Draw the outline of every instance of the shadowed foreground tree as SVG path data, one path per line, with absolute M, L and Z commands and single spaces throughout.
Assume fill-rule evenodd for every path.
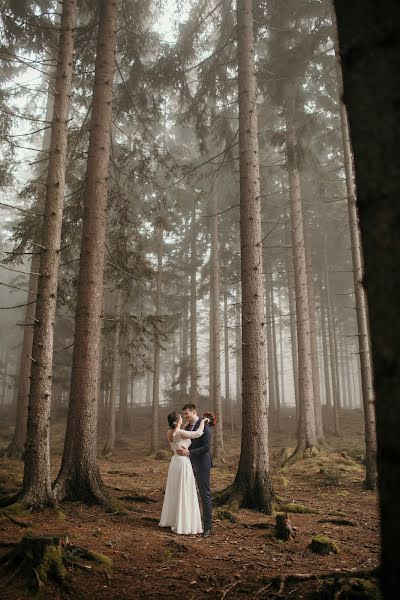
M 54 328 L 58 281 L 58 271 L 64 198 L 68 124 L 71 92 L 76 12 L 76 0 L 65 0 L 61 17 L 60 36 L 55 84 L 54 105 L 51 133 L 45 206 L 42 233 L 36 308 L 32 348 L 32 364 L 24 463 L 23 487 L 20 502 L 29 506 L 41 506 L 53 503 L 50 473 L 50 418 L 52 379 Z
M 362 284 L 363 276 L 363 260 L 358 219 L 357 203 L 354 176 L 353 162 L 346 107 L 343 102 L 343 86 L 342 73 L 336 38 L 335 40 L 336 60 L 336 69 L 338 86 L 344 163 L 346 179 L 347 199 L 349 219 L 356 309 L 361 376 L 362 394 L 364 413 L 366 454 L 366 472 L 365 487 L 372 490 L 376 489 L 377 472 L 376 455 L 376 444 L 375 405 L 370 343 L 370 335 L 368 321 L 368 310 L 365 290 Z M 333 18 L 334 36 L 336 33 L 336 22 Z
M 242 376 L 243 384 L 242 417 L 243 425 L 239 466 L 234 483 L 221 494 L 219 501 L 237 500 L 242 507 L 255 508 L 266 513 L 271 514 L 273 493 L 269 465 L 266 368 L 265 359 L 265 324 L 263 302 L 262 234 L 261 221 L 260 186 L 257 129 L 256 88 L 254 57 L 253 15 L 251 0 L 238 0 L 237 8 L 239 98 L 240 207 L 241 265 L 242 297 Z
M 88 157 L 78 286 L 70 399 L 65 442 L 61 468 L 54 486 L 54 494 L 57 501 L 67 497 L 109 505 L 110 501 L 103 487 L 97 462 L 97 403 L 96 396 L 101 328 L 102 295 L 109 161 L 116 38 L 117 0 L 105 0 L 100 3 L 100 11 Z
M 399 228 L 400 218 L 400 158 L 396 151 L 400 134 L 398 75 L 400 71 L 400 37 L 399 32 L 400 6 L 397 0 L 383 0 L 378 4 L 372 0 L 366 0 L 349 3 L 344 0 L 335 0 L 344 88 L 344 100 L 348 113 L 354 157 L 361 236 L 365 262 L 364 269 L 364 281 L 369 307 L 376 405 L 378 457 L 378 478 L 382 541 L 382 559 L 381 582 L 384 596 L 387 600 L 397 597 L 400 583 L 400 555 L 398 551 L 398 541 L 400 537 L 400 517 L 398 509 L 398 497 L 400 486 L 400 408 L 399 399 L 400 377 L 400 280 L 398 274 L 400 259 Z

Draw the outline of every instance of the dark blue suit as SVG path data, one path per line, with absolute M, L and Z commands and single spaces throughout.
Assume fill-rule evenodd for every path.
M 212 501 L 210 487 L 210 470 L 212 466 L 210 451 L 212 432 L 210 427 L 206 425 L 202 436 L 193 440 L 189 449 L 190 457 L 192 464 L 193 470 L 201 498 L 203 511 L 204 531 L 212 530 Z M 200 417 L 195 424 L 192 430 L 196 431 L 200 424 Z M 190 430 L 190 424 L 185 428 Z

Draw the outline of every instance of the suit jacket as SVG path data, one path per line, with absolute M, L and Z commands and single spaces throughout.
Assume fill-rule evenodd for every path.
M 194 473 L 195 472 L 208 471 L 213 467 L 210 451 L 212 436 L 212 431 L 210 425 L 205 425 L 204 431 L 203 435 L 196 439 L 193 439 L 190 447 L 189 448 L 190 457 Z M 201 419 L 199 418 L 194 426 L 193 431 L 197 430 L 200 424 Z M 190 430 L 190 425 L 186 425 L 186 429 Z

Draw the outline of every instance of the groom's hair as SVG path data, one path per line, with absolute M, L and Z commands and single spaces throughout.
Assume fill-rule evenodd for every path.
M 188 410 L 192 411 L 196 411 L 196 405 L 192 403 L 188 403 L 184 405 L 182 409 L 183 411 Z

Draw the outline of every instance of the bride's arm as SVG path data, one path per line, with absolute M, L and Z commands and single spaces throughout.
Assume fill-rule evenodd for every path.
M 204 426 L 206 421 L 207 420 L 203 418 L 197 430 L 195 431 L 189 431 L 181 429 L 178 434 L 181 439 L 194 439 L 198 438 L 202 436 L 204 432 Z

